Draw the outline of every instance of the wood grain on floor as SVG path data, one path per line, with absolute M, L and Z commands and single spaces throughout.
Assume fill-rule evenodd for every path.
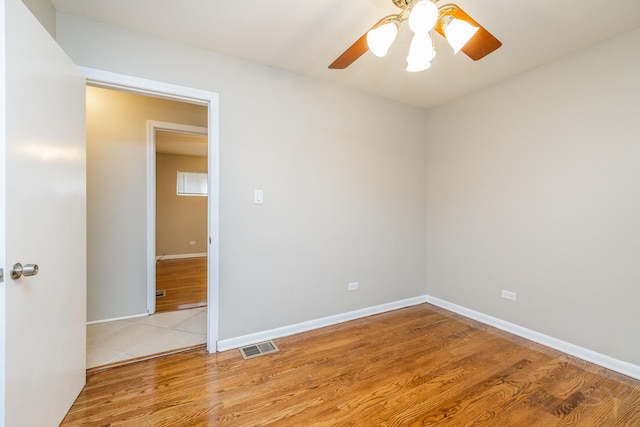
M 156 312 L 162 312 L 179 310 L 205 306 L 207 305 L 207 257 L 175 259 L 160 260 L 156 262 L 156 291 L 165 290 L 166 296 L 156 298 Z
M 640 382 L 630 378 L 427 304 L 382 314 L 276 340 L 279 352 L 244 361 L 237 350 L 208 355 L 204 350 L 182 353 L 112 369 L 89 376 L 87 384 L 63 422 L 63 426 L 420 426 L 438 425 L 459 426 L 640 426 Z

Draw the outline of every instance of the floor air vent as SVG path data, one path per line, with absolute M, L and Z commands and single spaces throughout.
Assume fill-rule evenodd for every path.
M 240 348 L 241 355 L 244 359 L 248 359 L 275 352 L 279 350 L 273 341 L 268 341 L 266 342 L 260 343 Z

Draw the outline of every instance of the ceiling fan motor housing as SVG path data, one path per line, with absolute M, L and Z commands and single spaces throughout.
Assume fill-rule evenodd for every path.
M 396 7 L 400 8 L 401 9 L 406 9 L 413 0 L 392 0 Z

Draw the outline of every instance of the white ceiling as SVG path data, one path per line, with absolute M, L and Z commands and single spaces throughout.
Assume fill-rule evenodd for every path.
M 436 35 L 437 56 L 428 70 L 414 74 L 404 71 L 410 36 L 405 24 L 386 58 L 376 58 L 369 52 L 345 70 L 328 70 L 328 65 L 358 38 L 382 17 L 399 11 L 390 0 L 318 0 L 314 1 L 252 0 L 241 1 L 197 0 L 51 0 L 58 11 L 157 36 L 346 86 L 425 108 L 436 105 L 497 82 L 597 42 L 640 27 L 640 0 L 456 0 L 457 4 L 501 41 L 502 47 L 476 63 L 461 53 L 455 56 L 441 37 Z M 640 50 L 628 54 L 638 55 Z M 448 3 L 444 0 L 437 5 Z
M 167 131 L 156 131 L 156 153 L 176 154 L 192 156 L 199 156 L 206 157 L 208 154 L 208 139 L 207 135 L 201 135 L 189 134 Z

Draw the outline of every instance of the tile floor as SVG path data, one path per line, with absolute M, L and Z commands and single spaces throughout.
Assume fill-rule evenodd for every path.
M 91 368 L 134 358 L 205 343 L 206 337 L 207 307 L 201 307 L 192 309 L 161 313 L 148 316 L 87 325 L 87 368 Z

